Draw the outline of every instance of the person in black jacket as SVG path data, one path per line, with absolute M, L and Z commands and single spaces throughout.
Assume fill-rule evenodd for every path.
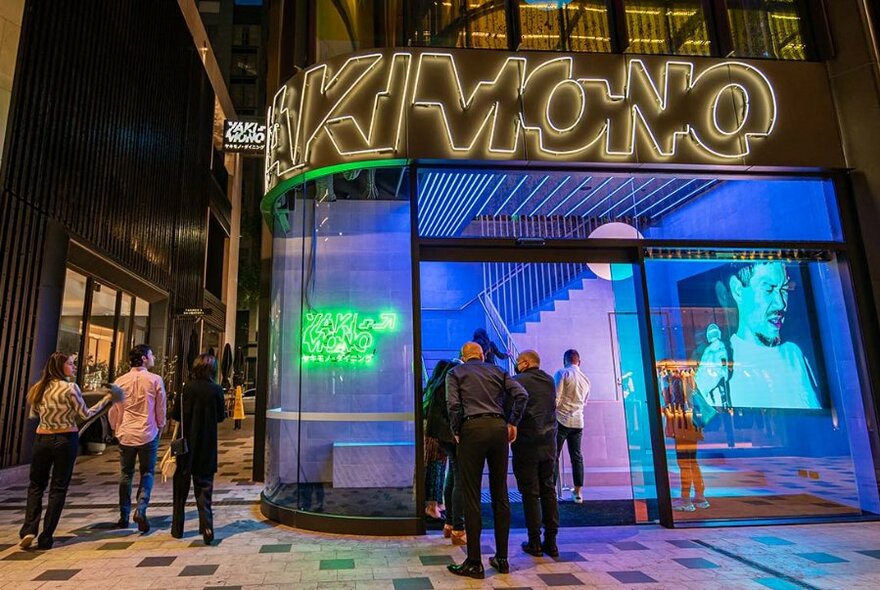
M 189 492 L 191 479 L 199 515 L 199 529 L 206 545 L 210 545 L 214 538 L 212 506 L 213 479 L 218 467 L 218 435 L 217 424 L 225 419 L 225 404 L 222 387 L 216 383 L 217 371 L 217 360 L 213 355 L 201 354 L 193 361 L 192 378 L 185 386 L 181 395 L 176 398 L 171 417 L 180 422 L 182 417 L 182 436 L 187 440 L 188 452 L 177 457 L 177 465 L 173 480 L 173 509 L 171 533 L 174 538 L 182 538 L 185 515 L 185 505 Z
M 447 373 L 455 366 L 456 361 L 441 360 L 436 365 L 426 388 L 426 394 L 430 397 L 427 411 L 425 436 L 436 439 L 440 447 L 446 454 L 449 460 L 449 468 L 444 491 L 444 498 L 447 508 L 444 529 L 444 538 L 451 538 L 452 545 L 465 545 L 466 541 L 461 483 L 457 455 L 457 448 L 451 429 L 448 412 L 445 381 Z
M 492 364 L 496 364 L 498 360 L 506 360 L 510 356 L 509 353 L 501 351 L 495 343 L 489 337 L 487 331 L 483 328 L 477 328 L 473 334 L 472 341 L 477 343 L 482 348 L 485 362 Z
M 523 386 L 528 393 L 528 401 L 518 428 L 518 435 L 512 446 L 512 456 L 513 470 L 522 499 L 528 536 L 528 541 L 522 543 L 523 550 L 531 555 L 540 556 L 544 553 L 554 557 L 559 555 L 556 539 L 559 525 L 558 503 L 554 483 L 554 470 L 556 462 L 556 439 L 557 429 L 556 406 L 556 390 L 553 377 L 541 370 L 539 354 L 532 350 L 526 350 L 518 355 L 516 367 L 517 374 L 513 379 Z M 544 543 L 541 543 L 541 521 L 544 525 Z

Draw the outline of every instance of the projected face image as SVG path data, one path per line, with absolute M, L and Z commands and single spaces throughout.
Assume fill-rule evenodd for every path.
M 790 290 L 790 280 L 783 264 L 775 262 L 746 267 L 742 269 L 730 279 L 730 289 L 739 311 L 739 324 L 738 335 L 745 340 L 757 341 L 766 346 L 777 346 L 781 341 L 781 331 L 787 309 Z

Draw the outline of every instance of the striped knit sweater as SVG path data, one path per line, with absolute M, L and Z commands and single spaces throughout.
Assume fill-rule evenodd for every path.
M 101 411 L 112 400 L 109 393 L 103 399 L 90 408 L 86 406 L 79 388 L 76 384 L 60 380 L 53 380 L 47 387 L 40 402 L 30 409 L 30 417 L 34 419 L 39 418 L 40 421 L 37 432 L 78 432 L 77 419 L 87 420 Z

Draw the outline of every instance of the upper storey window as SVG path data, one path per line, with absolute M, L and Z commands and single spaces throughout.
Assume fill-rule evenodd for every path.
M 420 46 L 462 47 L 493 49 L 507 49 L 509 44 L 506 7 L 506 0 L 414 0 L 411 4 L 412 20 L 414 24 L 413 43 Z
M 520 48 L 525 49 L 560 51 L 595 52 L 612 52 L 612 44 L 606 0 L 518 0 L 521 37 Z
M 808 41 L 809 37 L 809 29 L 806 9 L 804 0 L 727 0 L 728 15 L 735 54 L 744 57 L 759 57 L 792 60 L 806 60 L 813 49 Z
M 629 47 L 628 52 L 646 54 L 692 55 L 711 55 L 711 49 L 706 18 L 700 0 L 625 0 L 625 12 L 629 38 Z
M 405 45 L 402 39 L 403 24 L 402 19 L 404 0 L 323 0 L 316 3 L 317 61 L 321 62 L 337 55 L 342 55 L 364 49 Z

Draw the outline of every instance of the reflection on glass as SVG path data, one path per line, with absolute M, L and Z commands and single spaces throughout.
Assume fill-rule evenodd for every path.
M 606 2 L 602 0 L 519 0 L 519 13 L 521 29 L 521 49 L 531 49 L 561 51 L 611 52 L 611 41 Z
M 625 11 L 630 40 L 628 52 L 650 54 L 698 55 L 709 55 L 711 50 L 706 21 L 700 0 L 624 0 Z
M 877 485 L 870 457 L 870 434 L 864 430 L 865 413 L 864 394 L 851 336 L 853 323 L 840 266 L 833 253 L 817 251 L 654 251 L 646 264 L 657 367 L 668 447 L 671 485 L 681 490 L 673 505 L 677 519 L 772 518 L 790 516 L 836 516 L 878 511 Z
M 73 270 L 67 268 L 66 273 L 61 315 L 59 322 L 59 327 L 57 351 L 67 354 L 79 354 L 82 337 L 82 322 L 87 278 Z
M 111 358 L 114 345 L 118 341 L 114 326 L 116 315 L 116 307 L 117 291 L 107 286 L 95 282 L 92 297 L 92 305 L 89 318 L 88 337 L 85 352 L 86 358 L 83 385 L 83 390 L 94 390 L 103 382 L 110 378 Z
M 508 49 L 507 20 L 504 3 L 493 0 L 455 0 L 440 2 L 433 0 L 416 0 L 410 3 L 414 22 L 413 44 L 419 46 L 462 47 L 497 49 Z
M 136 297 L 135 304 L 133 321 L 132 338 L 131 340 L 132 346 L 137 344 L 146 343 L 149 324 L 149 320 L 150 304 L 146 301 Z
M 806 42 L 806 29 L 808 25 L 804 0 L 727 0 L 728 14 L 736 55 L 747 57 L 761 57 L 794 60 L 806 60 L 809 49 Z
M 317 18 L 316 16 L 317 29 L 318 61 L 364 49 L 405 45 L 401 42 L 403 5 L 405 0 L 340 0 L 316 2 Z
M 133 316 L 133 296 L 123 292 L 121 296 L 121 300 L 119 320 L 119 339 L 117 344 L 116 365 L 115 375 L 119 375 L 127 371 L 129 367 L 128 352 L 132 347 L 131 336 L 132 338 Z
M 410 215 L 405 169 L 355 170 L 318 179 L 290 195 L 297 200 L 288 234 L 276 229 L 273 286 L 268 435 L 269 461 L 266 494 L 272 502 L 295 509 L 346 516 L 410 517 L 414 516 L 413 481 L 415 450 Z
M 650 521 L 657 518 L 654 469 L 647 406 L 647 391 L 643 360 L 645 352 L 636 301 L 637 268 L 629 264 L 605 264 L 601 276 L 585 263 L 424 262 L 420 263 L 422 363 L 425 370 L 424 380 L 443 362 L 457 357 L 460 347 L 481 329 L 501 352 L 510 352 L 514 360 L 520 351 L 537 350 L 542 370 L 552 375 L 564 366 L 564 353 L 571 348 L 580 352 L 580 368 L 592 384 L 583 414 L 584 425 L 579 438 L 575 422 L 566 443 L 579 448 L 581 459 L 574 466 L 568 451 L 562 451 L 560 485 L 565 515 L 562 526 Z M 575 488 L 582 485 L 583 504 L 574 504 Z M 495 362 L 513 375 L 512 362 Z M 521 508 L 513 507 L 514 527 L 521 516 Z M 588 473 L 581 481 L 580 469 Z M 437 482 L 436 478 L 426 477 L 427 482 Z

